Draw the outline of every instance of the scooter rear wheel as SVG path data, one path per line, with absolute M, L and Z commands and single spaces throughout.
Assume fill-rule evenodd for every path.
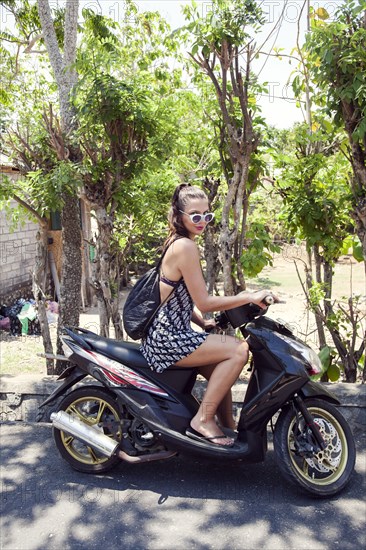
M 276 423 L 274 435 L 274 447 L 277 463 L 283 475 L 293 483 L 300 487 L 308 493 L 321 497 L 327 497 L 335 495 L 345 487 L 351 477 L 354 467 L 356 454 L 353 436 L 350 428 L 343 416 L 334 406 L 327 402 L 319 399 L 310 399 L 305 401 L 306 408 L 311 414 L 327 446 L 324 450 L 317 453 L 311 453 L 306 447 L 306 442 L 309 442 L 309 449 L 314 442 L 308 434 L 306 425 L 301 413 L 297 413 L 293 407 L 288 407 L 282 411 Z
M 88 386 L 75 390 L 64 398 L 58 409 L 74 415 L 90 426 L 98 427 L 100 431 L 115 440 L 120 441 L 122 437 L 121 418 L 121 413 L 113 395 L 102 388 L 95 386 Z M 103 473 L 108 471 L 121 461 L 117 456 L 108 457 L 103 455 L 95 449 L 71 435 L 54 427 L 53 434 L 56 445 L 62 457 L 76 470 L 86 473 Z

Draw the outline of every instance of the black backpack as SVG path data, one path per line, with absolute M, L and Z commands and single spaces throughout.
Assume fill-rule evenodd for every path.
M 130 338 L 137 340 L 142 338 L 146 333 L 150 325 L 158 311 L 165 303 L 174 291 L 174 288 L 162 304 L 161 302 L 159 282 L 160 284 L 160 274 L 159 272 L 161 264 L 167 250 L 166 248 L 161 257 L 157 265 L 142 276 L 133 287 L 128 296 L 123 309 L 123 321 L 124 329 Z

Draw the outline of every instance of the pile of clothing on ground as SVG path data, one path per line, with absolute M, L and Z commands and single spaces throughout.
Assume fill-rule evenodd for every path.
M 40 335 L 41 333 L 40 325 L 37 313 L 35 300 L 20 298 L 11 306 L 3 305 L 0 306 L 0 329 L 9 331 L 12 336 L 24 335 Z M 46 301 L 48 323 L 54 323 L 57 321 L 58 307 L 58 302 Z

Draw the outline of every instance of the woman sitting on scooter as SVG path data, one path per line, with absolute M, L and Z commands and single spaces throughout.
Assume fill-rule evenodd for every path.
M 235 424 L 232 413 L 231 387 L 237 379 L 248 359 L 248 344 L 234 337 L 195 331 L 191 326 L 191 320 L 203 329 L 215 326 L 214 320 L 204 320 L 200 313 L 228 310 L 249 303 L 255 303 L 262 307 L 266 307 L 262 301 L 270 291 L 242 292 L 235 296 L 212 296 L 208 294 L 202 272 L 199 252 L 195 239 L 203 233 L 206 227 L 214 218 L 214 214 L 210 213 L 208 199 L 205 193 L 199 187 L 183 184 L 175 189 L 169 215 L 170 231 L 164 246 L 166 253 L 162 261 L 160 283 L 160 289 L 162 302 L 174 290 L 171 296 L 158 312 L 141 344 L 141 351 L 152 369 L 161 372 L 173 365 L 181 367 L 197 367 L 199 371 L 208 381 L 207 389 L 197 413 L 191 420 L 191 426 L 185 434 L 196 439 L 202 439 L 216 445 L 232 446 L 235 440 L 225 435 L 220 426 L 235 430 Z M 216 414 L 220 425 L 215 420 Z M 194 303 L 198 311 L 194 310 Z

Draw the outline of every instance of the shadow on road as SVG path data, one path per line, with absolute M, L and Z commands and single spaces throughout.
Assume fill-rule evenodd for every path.
M 87 549 L 94 548 L 155 549 L 222 548 L 319 549 L 340 547 L 344 550 L 365 547 L 364 523 L 366 510 L 364 501 L 365 455 L 360 456 L 356 471 L 349 486 L 338 496 L 332 499 L 319 500 L 307 497 L 291 486 L 280 476 L 271 450 L 264 464 L 247 465 L 236 463 L 221 464 L 184 457 L 137 465 L 122 463 L 108 475 L 92 476 L 74 471 L 60 457 L 55 447 L 49 425 L 5 423 L 1 425 L 2 509 L 1 549 Z

